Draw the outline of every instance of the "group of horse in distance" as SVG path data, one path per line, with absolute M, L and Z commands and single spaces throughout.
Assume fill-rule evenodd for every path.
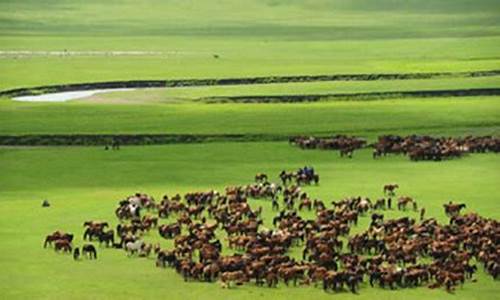
M 296 145 L 302 149 L 311 149 L 338 150 L 341 157 L 347 157 L 352 158 L 353 152 L 358 149 L 369 147 L 373 147 L 373 158 L 379 158 L 391 154 L 400 154 L 407 155 L 413 161 L 420 161 L 424 160 L 439 161 L 446 159 L 457 158 L 469 153 L 482 153 L 489 152 L 496 153 L 500 152 L 500 138 L 489 136 L 468 136 L 463 138 L 422 136 L 418 135 L 412 135 L 404 137 L 397 135 L 389 135 L 379 136 L 378 141 L 372 144 L 368 144 L 366 140 L 360 137 L 341 135 L 335 135 L 335 136 L 323 138 L 317 137 L 307 137 L 303 136 L 293 137 L 289 139 L 290 144 Z
M 376 200 L 359 196 L 326 203 L 319 199 L 313 199 L 303 188 L 313 182 L 317 172 L 310 166 L 295 172 L 284 171 L 279 176 L 283 184 L 272 183 L 266 174 L 260 173 L 255 176 L 255 182 L 247 185 L 227 187 L 223 193 L 214 190 L 165 196 L 158 202 L 148 194 L 136 193 L 119 202 L 115 214 L 119 220 L 116 230 L 108 229 L 108 223 L 100 221 L 85 221 L 84 239 L 98 242 L 107 246 L 125 250 L 128 256 L 148 256 L 155 253 L 157 267 L 171 267 L 187 281 L 219 282 L 225 288 L 252 282 L 258 286 L 276 287 L 280 282 L 284 284 L 321 286 L 325 292 L 338 292 L 346 288 L 353 293 L 358 293 L 363 282 L 386 289 L 399 289 L 422 286 L 432 288 L 443 287 L 450 292 L 473 277 L 477 270 L 476 263 L 482 263 L 486 272 L 496 279 L 500 273 L 500 225 L 498 221 L 482 217 L 475 213 L 461 214 L 464 204 L 450 202 L 443 205 L 449 224 L 440 224 L 435 218 L 425 218 L 425 208 L 420 208 L 420 220 L 405 216 L 395 219 L 386 219 L 383 212 L 395 209 L 392 204 L 393 199 L 402 215 L 408 208 L 418 211 L 417 201 L 409 196 L 395 196 L 400 185 L 393 183 L 382 187 L 383 196 Z M 58 232 L 56 236 L 47 237 L 56 249 L 71 250 L 72 235 Z M 263 206 L 251 207 L 251 198 L 271 202 L 276 214 L 271 223 L 264 223 Z M 159 244 L 146 243 L 143 238 L 153 230 L 157 230 L 161 239 L 173 240 L 173 248 L 163 250 Z M 366 229 L 358 228 L 358 220 L 366 216 L 371 222 Z M 290 248 L 301 248 L 302 257 L 290 256 Z M 288 173 L 295 173 L 291 182 L 280 177 Z M 223 255 L 223 246 L 233 251 L 233 255 Z M 302 181 L 302 174 L 311 180 Z
M 56 252 L 73 253 L 74 260 L 79 260 L 81 256 L 86 257 L 90 259 L 97 259 L 97 251 L 94 245 L 89 243 L 82 246 L 82 250 L 78 247 L 73 247 L 73 244 L 72 244 L 74 236 L 72 233 L 66 233 L 62 231 L 58 230 L 46 236 L 44 243 L 44 249 L 48 246 L 53 246 Z

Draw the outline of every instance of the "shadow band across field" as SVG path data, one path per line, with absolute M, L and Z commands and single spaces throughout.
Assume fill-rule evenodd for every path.
M 421 98 L 440 97 L 444 98 L 453 97 L 497 96 L 500 95 L 500 88 L 480 88 L 476 89 L 437 90 L 407 91 L 398 91 L 378 92 L 356 93 L 324 94 L 290 95 L 273 95 L 251 96 L 210 97 L 197 99 L 200 101 L 208 103 L 286 103 L 315 102 L 329 100 L 357 101 L 366 100 L 392 99 L 399 98 Z
M 406 73 L 380 74 L 345 74 L 323 75 L 274 76 L 260 77 L 211 79 L 195 79 L 149 80 L 117 81 L 104 82 L 53 85 L 21 88 L 0 91 L 0 97 L 8 97 L 29 96 L 50 93 L 104 89 L 133 88 L 168 88 L 181 87 L 214 86 L 246 85 L 263 84 L 289 83 L 310 82 L 335 81 L 366 81 L 389 80 L 411 80 L 445 78 L 461 78 L 488 77 L 500 75 L 500 70 L 485 70 L 483 71 L 455 72 Z

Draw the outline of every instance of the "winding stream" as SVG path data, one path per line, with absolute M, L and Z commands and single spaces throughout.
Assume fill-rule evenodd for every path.
M 122 91 L 127 91 L 136 90 L 133 88 L 118 88 L 114 89 L 101 89 L 78 91 L 62 92 L 37 95 L 27 96 L 21 96 L 12 98 L 12 100 L 18 101 L 29 102 L 64 102 L 77 99 L 86 98 L 98 94 L 113 92 Z

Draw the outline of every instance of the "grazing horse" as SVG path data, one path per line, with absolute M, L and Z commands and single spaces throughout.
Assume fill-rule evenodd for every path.
M 166 239 L 171 239 L 181 234 L 181 226 L 178 224 L 180 223 L 175 223 L 171 224 L 167 224 L 161 225 L 158 229 L 160 236 L 161 236 Z
M 340 157 L 344 157 L 345 156 L 349 158 L 352 158 L 353 153 L 355 149 L 354 147 L 345 147 L 340 149 L 339 148 L 340 156 Z
M 486 269 L 491 276 L 496 280 L 497 278 L 500 274 L 500 263 L 496 262 L 492 262 L 486 265 Z
M 303 199 L 302 199 L 300 204 L 299 205 L 299 210 L 300 212 L 303 208 L 307 208 L 310 211 L 312 208 L 312 203 L 310 199 L 309 198 L 305 198 Z
M 82 248 L 82 256 L 86 256 L 91 259 L 97 259 L 97 252 L 95 246 L 91 244 L 84 244 Z
M 46 246 L 48 245 L 52 245 L 52 242 L 54 242 L 58 240 L 66 240 L 70 243 L 72 242 L 73 238 L 73 234 L 64 233 L 59 231 L 57 231 L 49 235 L 47 235 L 44 244 L 44 248 L 48 247 Z
M 445 212 L 447 216 L 455 216 L 459 214 L 462 209 L 466 208 L 466 204 L 454 204 L 451 202 L 447 203 L 449 204 L 444 204 Z
M 383 188 L 383 193 L 390 196 L 394 196 L 395 194 L 395 190 L 399 188 L 399 185 L 397 184 L 385 184 Z
M 65 252 L 67 252 L 71 253 L 72 249 L 71 244 L 72 243 L 67 240 L 60 239 L 60 240 L 55 241 L 54 246 L 55 251 L 57 252 L 61 250 Z
M 402 197 L 401 196 L 398 200 L 398 210 L 406 210 L 406 206 L 410 203 L 414 203 L 415 200 L 413 198 L 406 196 Z
M 378 210 L 376 209 L 381 209 L 385 210 L 386 206 L 386 200 L 385 198 L 381 198 L 376 201 L 374 207 L 373 205 L 373 209 Z
M 149 257 L 150 254 L 152 250 L 153 246 L 152 244 L 143 244 L 139 252 L 139 256 L 142 257 Z
M 106 222 L 89 221 L 85 221 L 83 225 L 85 227 L 99 227 L 104 229 L 104 228 L 109 226 L 110 225 Z
M 73 252 L 73 256 L 74 260 L 78 260 L 80 256 L 80 251 L 78 247 L 76 247 Z
M 259 183 L 260 182 L 267 182 L 268 178 L 268 176 L 266 174 L 262 173 L 257 173 L 255 176 L 255 181 Z
M 220 268 L 218 264 L 216 263 L 208 263 L 210 264 L 206 264 L 203 269 L 203 276 L 206 282 L 211 282 L 216 279 L 219 275 L 220 271 Z
M 115 244 L 114 243 L 114 231 L 112 230 L 110 230 L 106 232 L 102 232 L 98 235 L 99 243 L 101 244 L 104 242 L 108 248 L 111 245 Z
M 94 239 L 94 238 L 98 238 L 104 231 L 105 228 L 109 226 L 107 222 L 87 221 L 85 222 L 84 222 L 83 226 L 86 227 L 83 237 L 84 240 L 88 240 L 90 241 Z
M 279 176 L 282 181 L 283 185 L 285 185 L 286 186 L 288 182 L 292 182 L 294 174 L 292 173 L 294 172 L 286 172 L 284 169 L 279 175 Z
M 144 242 L 145 241 L 139 240 L 138 240 L 134 242 L 127 242 L 125 245 L 125 249 L 127 253 L 129 256 L 139 252 L 143 248 Z
M 279 279 L 278 274 L 274 273 L 276 272 L 269 271 L 265 276 L 266 284 L 267 282 L 268 287 L 277 287 Z
M 156 266 L 159 267 L 164 267 L 168 264 L 170 266 L 174 266 L 177 261 L 177 257 L 176 256 L 175 251 L 161 250 L 159 250 L 157 254 Z
M 242 271 L 240 270 L 241 271 L 227 272 L 222 272 L 221 277 L 222 287 L 226 288 L 230 288 L 231 286 L 231 282 L 236 282 L 237 285 L 239 285 L 247 281 L 248 281 L 247 275 Z

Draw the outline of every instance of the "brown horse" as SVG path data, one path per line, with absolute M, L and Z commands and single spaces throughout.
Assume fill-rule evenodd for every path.
M 267 174 L 261 173 L 257 173 L 255 176 L 255 181 L 258 182 L 267 182 L 268 178 Z
M 398 200 L 398 210 L 406 210 L 406 206 L 410 203 L 414 203 L 415 200 L 412 198 L 408 196 L 403 196 L 405 197 L 400 197 Z
M 288 182 L 292 182 L 294 176 L 293 172 L 286 172 L 284 169 L 279 175 L 279 176 L 282 181 L 283 185 L 285 185 L 286 186 Z
M 304 198 L 306 199 L 302 199 L 299 205 L 299 210 L 300 212 L 303 208 L 307 208 L 310 211 L 312 208 L 312 203 L 310 199 L 308 198 Z
M 64 233 L 60 231 L 55 231 L 55 232 L 51 234 L 46 236 L 44 244 L 44 248 L 48 247 L 46 246 L 48 245 L 52 245 L 52 242 L 54 242 L 58 240 L 66 240 L 70 243 L 72 242 L 73 238 L 73 234 Z
M 64 252 L 72 253 L 71 241 L 70 243 L 68 240 L 61 239 L 55 241 L 54 246 L 55 251 L 58 252 L 61 250 Z
M 279 279 L 278 275 L 274 272 L 270 271 L 265 275 L 266 284 L 267 282 L 268 287 L 277 287 Z
M 203 269 L 203 274 L 205 281 L 210 282 L 212 282 L 216 278 L 218 277 L 220 272 L 220 268 L 218 264 L 216 263 L 210 263 L 206 265 L 205 265 Z
M 221 275 L 222 288 L 230 288 L 231 286 L 231 282 L 234 282 L 238 285 L 243 284 L 243 283 L 248 281 L 248 277 L 247 276 L 244 272 L 240 270 L 241 271 L 227 272 L 223 272 Z
M 167 224 L 161 225 L 158 229 L 160 236 L 161 236 L 166 239 L 171 239 L 181 234 L 181 225 L 180 227 L 179 223 L 174 223 L 172 224 Z
M 455 216 L 459 214 L 462 209 L 466 208 L 466 204 L 454 204 L 451 202 L 447 204 L 445 204 L 443 205 L 445 210 L 446 215 L 451 216 Z
M 386 200 L 385 198 L 381 198 L 377 200 L 376 199 L 375 206 L 374 204 L 373 209 L 378 210 L 376 209 L 381 209 L 385 210 L 386 206 Z
M 387 195 L 394 196 L 395 194 L 395 190 L 399 188 L 399 185 L 397 184 L 385 184 L 383 188 L 383 193 Z

